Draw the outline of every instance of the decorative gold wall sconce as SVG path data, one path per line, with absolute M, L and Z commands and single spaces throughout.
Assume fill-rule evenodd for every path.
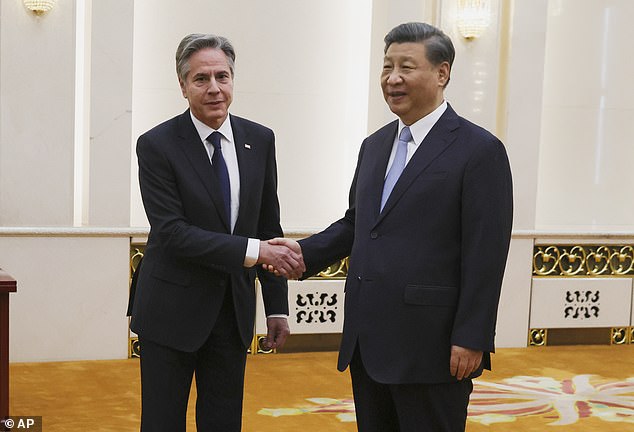
M 26 8 L 31 11 L 35 14 L 39 16 L 44 14 L 50 11 L 54 6 L 57 0 L 22 0 Z
M 489 0 L 459 0 L 458 5 L 457 22 L 457 26 L 460 33 L 465 39 L 471 40 L 480 37 L 490 24 L 491 18 L 491 13 Z

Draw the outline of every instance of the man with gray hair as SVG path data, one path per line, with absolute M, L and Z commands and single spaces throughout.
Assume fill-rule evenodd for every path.
M 343 333 L 338 362 L 339 371 L 350 368 L 358 429 L 362 432 L 464 431 L 473 379 L 490 367 L 490 353 L 494 351 L 494 337 L 498 302 L 510 239 L 512 220 L 512 186 L 509 162 L 503 144 L 489 132 L 459 116 L 444 98 L 444 89 L 448 83 L 454 58 L 454 45 L 442 31 L 426 23 L 404 23 L 387 33 L 380 81 L 386 103 L 398 118 L 375 132 L 362 142 L 346 215 L 321 232 L 297 243 L 285 238 L 277 241 L 303 254 L 307 270 L 303 277 L 308 277 L 342 257 L 350 256 L 346 287 Z
M 273 264 L 285 277 L 297 277 L 304 268 L 301 256 L 282 245 L 271 245 L 265 240 L 282 235 L 278 198 L 274 134 L 269 128 L 228 113 L 233 96 L 235 52 L 228 39 L 214 35 L 190 34 L 182 40 L 176 52 L 176 69 L 181 90 L 189 105 L 188 110 L 141 135 L 137 143 L 140 188 L 150 228 L 145 254 L 137 276 L 132 309 L 131 329 L 138 334 L 141 348 L 142 432 L 185 432 L 187 404 L 194 373 L 197 391 L 196 422 L 198 431 L 240 432 L 246 352 L 253 336 L 255 308 L 255 277 L 260 279 L 268 327 L 267 343 L 270 348 L 281 347 L 289 333 L 287 287 L 285 279 L 262 270 L 258 264 Z

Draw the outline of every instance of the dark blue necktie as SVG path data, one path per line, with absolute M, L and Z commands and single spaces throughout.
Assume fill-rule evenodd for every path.
M 206 140 L 214 146 L 214 152 L 212 158 L 212 168 L 222 194 L 224 209 L 228 221 L 231 223 L 231 193 L 229 175 L 225 161 L 222 154 L 221 143 L 221 134 L 215 130 Z

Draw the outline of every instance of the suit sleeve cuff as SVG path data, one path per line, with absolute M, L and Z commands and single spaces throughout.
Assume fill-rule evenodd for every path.
M 244 263 L 244 267 L 252 267 L 256 264 L 259 257 L 259 253 L 260 239 L 255 239 L 249 238 L 248 240 L 247 247 L 245 255 Z

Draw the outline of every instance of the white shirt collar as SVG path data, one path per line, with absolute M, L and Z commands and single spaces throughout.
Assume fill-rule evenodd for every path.
M 409 126 L 411 134 L 414 141 L 417 145 L 420 144 L 445 111 L 448 105 L 446 100 L 442 100 L 444 101 L 433 111 Z M 399 118 L 399 124 L 397 136 L 399 136 L 401 131 L 406 125 Z
M 205 124 L 194 116 L 190 110 L 190 115 L 193 123 L 199 135 L 202 142 L 205 142 L 208 136 L 216 130 L 212 128 Z M 233 136 L 230 118 L 230 115 L 226 115 L 228 116 L 217 131 L 221 133 L 226 140 L 233 144 Z

